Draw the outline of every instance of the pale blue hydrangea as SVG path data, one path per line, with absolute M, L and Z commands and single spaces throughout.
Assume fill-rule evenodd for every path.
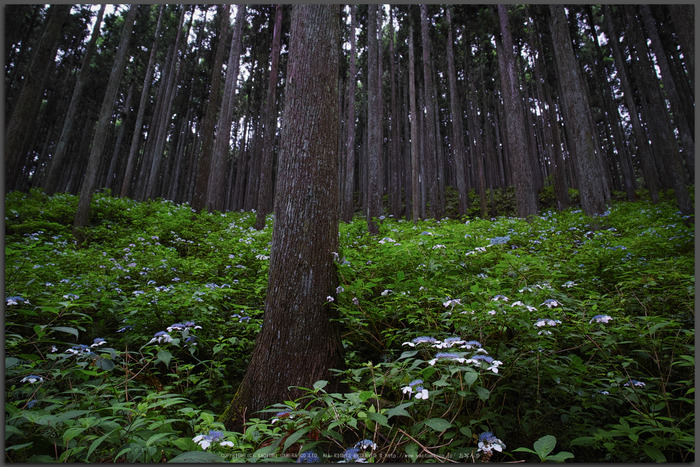
M 485 432 L 480 434 L 478 440 L 478 447 L 477 451 L 486 454 L 491 454 L 493 450 L 500 452 L 507 446 L 491 432 Z
M 629 387 L 636 387 L 643 388 L 647 385 L 644 382 L 636 380 L 631 380 L 624 384 L 624 386 Z
M 556 307 L 560 306 L 560 304 L 557 300 L 553 299 L 547 299 L 541 304 L 540 305 L 540 306 L 543 305 L 547 306 L 549 308 Z
M 150 344 L 154 342 L 161 343 L 168 343 L 172 341 L 173 340 L 171 336 L 165 331 L 161 331 L 156 333 L 152 339 L 147 343 Z
M 354 448 L 364 449 L 365 450 L 369 449 L 373 450 L 377 448 L 377 445 L 372 440 L 368 439 L 364 439 L 355 444 Z
M 26 382 L 30 384 L 33 384 L 38 382 L 42 382 L 44 381 L 43 377 L 35 375 L 29 375 L 25 377 L 19 382 L 25 383 Z
M 423 343 L 431 344 L 435 344 L 440 342 L 436 339 L 432 337 L 422 336 L 413 339 L 409 342 L 405 342 L 401 344 L 403 345 L 407 345 L 413 347 L 414 347 L 419 344 L 425 344 Z
M 224 440 L 224 433 L 220 431 L 214 430 L 210 430 L 208 434 L 204 435 L 199 435 L 193 438 L 193 441 L 205 450 L 213 443 L 218 442 L 222 446 L 232 447 L 235 445 L 230 441 Z
M 600 315 L 596 315 L 588 322 L 591 323 L 595 322 L 598 323 L 607 323 L 613 319 L 612 316 L 599 314 Z
M 450 348 L 456 345 L 460 345 L 465 344 L 465 341 L 458 337 L 451 337 L 444 340 L 433 345 L 433 347 L 435 347 L 441 349 L 446 348 Z
M 433 359 L 428 362 L 432 367 L 437 361 L 444 360 L 456 362 L 460 363 L 464 363 L 466 359 L 457 354 L 453 353 L 437 353 Z
M 102 338 L 98 337 L 97 339 L 96 337 L 90 347 L 98 347 L 102 345 L 106 344 L 106 340 Z
M 501 237 L 495 237 L 490 240 L 490 245 L 492 246 L 494 245 L 505 244 L 510 241 L 510 237 L 508 236 L 505 236 Z

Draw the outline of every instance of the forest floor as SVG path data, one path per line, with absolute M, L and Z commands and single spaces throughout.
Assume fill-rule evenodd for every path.
M 8 193 L 5 211 L 5 411 L 6 461 L 19 462 L 311 461 L 436 462 L 459 461 L 694 462 L 694 288 L 695 248 L 694 226 L 668 202 L 617 202 L 602 216 L 587 216 L 577 209 L 543 212 L 528 222 L 511 217 L 430 220 L 417 222 L 384 218 L 379 236 L 370 236 L 362 218 L 340 226 L 339 289 L 328 305 L 338 307 L 347 367 L 341 374 L 350 390 L 343 394 L 326 393 L 323 380 L 313 385 L 305 398 L 272 406 L 272 420 L 250 418 L 244 433 L 230 432 L 218 421 L 243 375 L 262 321 L 274 215 L 262 231 L 253 230 L 254 212 L 196 213 L 189 206 L 163 201 L 138 202 L 99 194 L 94 197 L 86 243 L 77 248 L 70 234 L 77 196 Z

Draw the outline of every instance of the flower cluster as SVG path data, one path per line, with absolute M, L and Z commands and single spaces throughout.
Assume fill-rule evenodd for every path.
M 19 382 L 25 383 L 24 382 L 31 384 L 33 384 L 39 382 L 44 382 L 43 377 L 35 375 L 29 375 L 25 377 Z
M 175 331 L 179 331 L 184 339 L 185 337 L 185 343 L 188 344 L 196 345 L 195 341 L 197 337 L 188 335 L 191 330 L 202 329 L 202 327 L 197 325 L 192 321 L 187 321 L 183 323 L 175 323 L 167 327 L 165 331 L 159 331 L 154 336 L 147 344 L 147 345 L 155 342 L 159 344 L 164 343 L 169 343 L 173 341 L 173 337 L 169 334 Z
M 220 446 L 234 447 L 233 442 L 224 439 L 224 433 L 220 431 L 214 430 L 210 430 L 208 434 L 204 435 L 198 435 L 192 439 L 195 443 L 202 447 L 205 451 L 211 444 L 218 442 Z
M 427 389 L 423 388 L 422 383 L 423 385 L 423 380 L 415 380 L 411 382 L 410 381 L 409 385 L 402 388 L 402 393 L 411 395 L 415 391 L 416 393 L 414 397 L 417 399 L 428 399 L 429 393 Z
M 6 301 L 6 306 L 11 306 L 21 304 L 30 304 L 29 300 L 19 296 L 10 296 L 5 299 Z
M 494 450 L 500 452 L 507 446 L 491 432 L 485 432 L 480 434 L 478 440 L 478 447 L 477 451 L 483 453 L 487 455 L 491 455 Z
M 595 322 L 598 323 L 607 323 L 613 319 L 611 316 L 607 315 L 603 315 L 599 314 L 600 315 L 596 315 L 588 322 L 591 323 Z
M 348 448 L 343 455 L 343 460 L 339 461 L 339 463 L 366 463 L 368 458 L 373 450 L 377 448 L 377 445 L 372 441 L 368 439 L 365 439 L 355 444 L 352 448 Z M 370 454 L 366 453 L 366 451 L 370 451 Z

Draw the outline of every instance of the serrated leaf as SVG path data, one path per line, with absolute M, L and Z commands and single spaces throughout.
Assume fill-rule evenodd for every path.
M 448 421 L 441 418 L 432 418 L 424 421 L 425 425 L 429 427 L 438 432 L 442 432 L 452 427 L 452 424 Z
M 468 386 L 471 386 L 478 378 L 478 373 L 475 371 L 465 371 L 463 374 L 463 378 L 465 382 Z
M 538 455 L 542 458 L 544 458 L 550 454 L 556 445 L 556 438 L 551 435 L 546 435 L 535 441 L 533 446 Z
M 374 421 L 380 425 L 385 427 L 389 427 L 388 420 L 388 419 L 385 415 L 378 413 L 369 412 L 368 414 L 368 418 Z
M 313 385 L 314 390 L 318 391 L 324 388 L 328 383 L 328 381 L 324 380 L 318 380 L 320 381 L 316 381 Z
M 412 463 L 415 463 L 417 459 L 418 455 L 418 445 L 414 443 L 409 443 L 404 449 L 406 453 L 409 457 Z
M 655 462 L 659 463 L 663 463 L 667 462 L 665 455 L 658 449 L 652 446 L 646 445 L 643 448 L 646 454 Z
M 225 463 L 226 461 L 216 454 L 212 452 L 202 451 L 192 451 L 183 453 L 168 461 L 168 463 Z

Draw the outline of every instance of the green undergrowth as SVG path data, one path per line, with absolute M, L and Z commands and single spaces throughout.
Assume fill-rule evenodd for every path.
M 369 236 L 364 219 L 341 225 L 337 267 L 340 285 L 332 305 L 339 308 L 347 369 L 340 373 L 350 391 L 329 394 L 320 380 L 299 400 L 283 401 L 250 419 L 243 433 L 226 431 L 218 420 L 243 377 L 263 316 L 273 215 L 262 232 L 253 229 L 254 212 L 196 213 L 189 206 L 163 201 L 139 202 L 96 194 L 84 245 L 76 246 L 70 234 L 78 197 L 35 192 L 8 194 L 5 209 L 5 411 L 6 460 L 13 462 L 312 462 L 436 462 L 457 461 L 694 462 L 694 227 L 670 203 L 618 202 L 600 216 L 585 216 L 580 210 L 548 211 L 528 221 L 509 217 L 412 222 L 385 218 L 379 236 Z

